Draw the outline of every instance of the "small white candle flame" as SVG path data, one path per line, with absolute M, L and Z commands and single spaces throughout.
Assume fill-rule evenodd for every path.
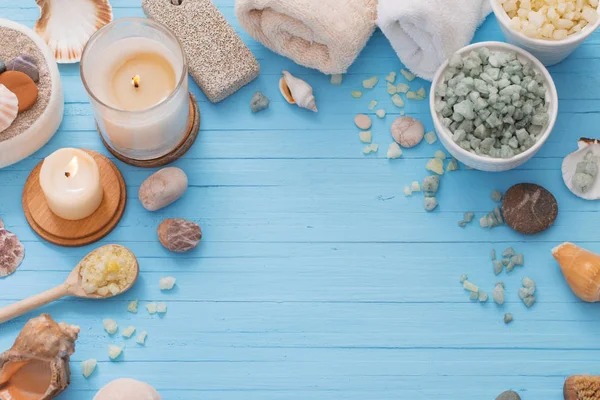
M 141 77 L 139 75 L 135 75 L 132 79 L 132 84 L 135 88 L 139 88 Z
M 76 175 L 79 167 L 78 163 L 78 159 L 75 155 L 67 166 L 67 172 L 66 170 L 65 175 L 68 179 L 69 178 Z

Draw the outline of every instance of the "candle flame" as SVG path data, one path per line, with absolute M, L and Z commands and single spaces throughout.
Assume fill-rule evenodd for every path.
M 132 79 L 132 84 L 135 88 L 139 88 L 141 77 L 139 75 L 135 75 Z
M 78 168 L 78 159 L 75 155 L 67 166 L 67 170 L 64 175 L 68 178 L 77 174 Z

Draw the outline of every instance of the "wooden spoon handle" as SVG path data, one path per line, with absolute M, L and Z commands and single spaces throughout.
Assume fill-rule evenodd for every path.
M 68 293 L 68 287 L 66 284 L 62 284 L 54 288 L 39 294 L 20 301 L 0 309 L 0 324 L 10 320 L 42 306 L 57 300 L 67 295 Z

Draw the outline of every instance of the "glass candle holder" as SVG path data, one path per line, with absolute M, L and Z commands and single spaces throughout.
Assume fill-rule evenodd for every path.
M 114 21 L 96 32 L 87 43 L 81 59 L 80 70 L 83 84 L 90 98 L 99 131 L 107 145 L 116 153 L 133 160 L 152 160 L 168 154 L 178 147 L 188 134 L 190 113 L 187 64 L 182 46 L 174 34 L 167 28 L 151 20 L 143 18 L 127 18 Z

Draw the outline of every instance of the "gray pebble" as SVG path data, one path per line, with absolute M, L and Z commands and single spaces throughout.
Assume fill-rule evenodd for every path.
M 434 210 L 438 205 L 438 202 L 436 198 L 434 197 L 425 197 L 424 200 L 424 207 L 426 211 L 430 212 Z
M 505 313 L 504 318 L 504 323 L 507 324 L 508 324 L 513 321 L 513 317 L 511 313 Z
M 4 62 L 0 60 L 0 73 L 2 73 L 6 71 L 6 66 Z
M 520 396 L 515 392 L 513 391 L 506 391 L 502 393 L 495 399 L 498 400 L 521 400 Z
M 17 71 L 22 72 L 29 76 L 34 82 L 39 82 L 39 71 L 37 67 L 37 61 L 34 57 L 28 54 L 24 53 L 12 59 L 6 63 L 6 69 L 10 71 Z
M 257 91 L 253 96 L 250 103 L 250 107 L 253 113 L 255 113 L 263 110 L 269 107 L 270 101 L 270 100 L 259 91 Z

